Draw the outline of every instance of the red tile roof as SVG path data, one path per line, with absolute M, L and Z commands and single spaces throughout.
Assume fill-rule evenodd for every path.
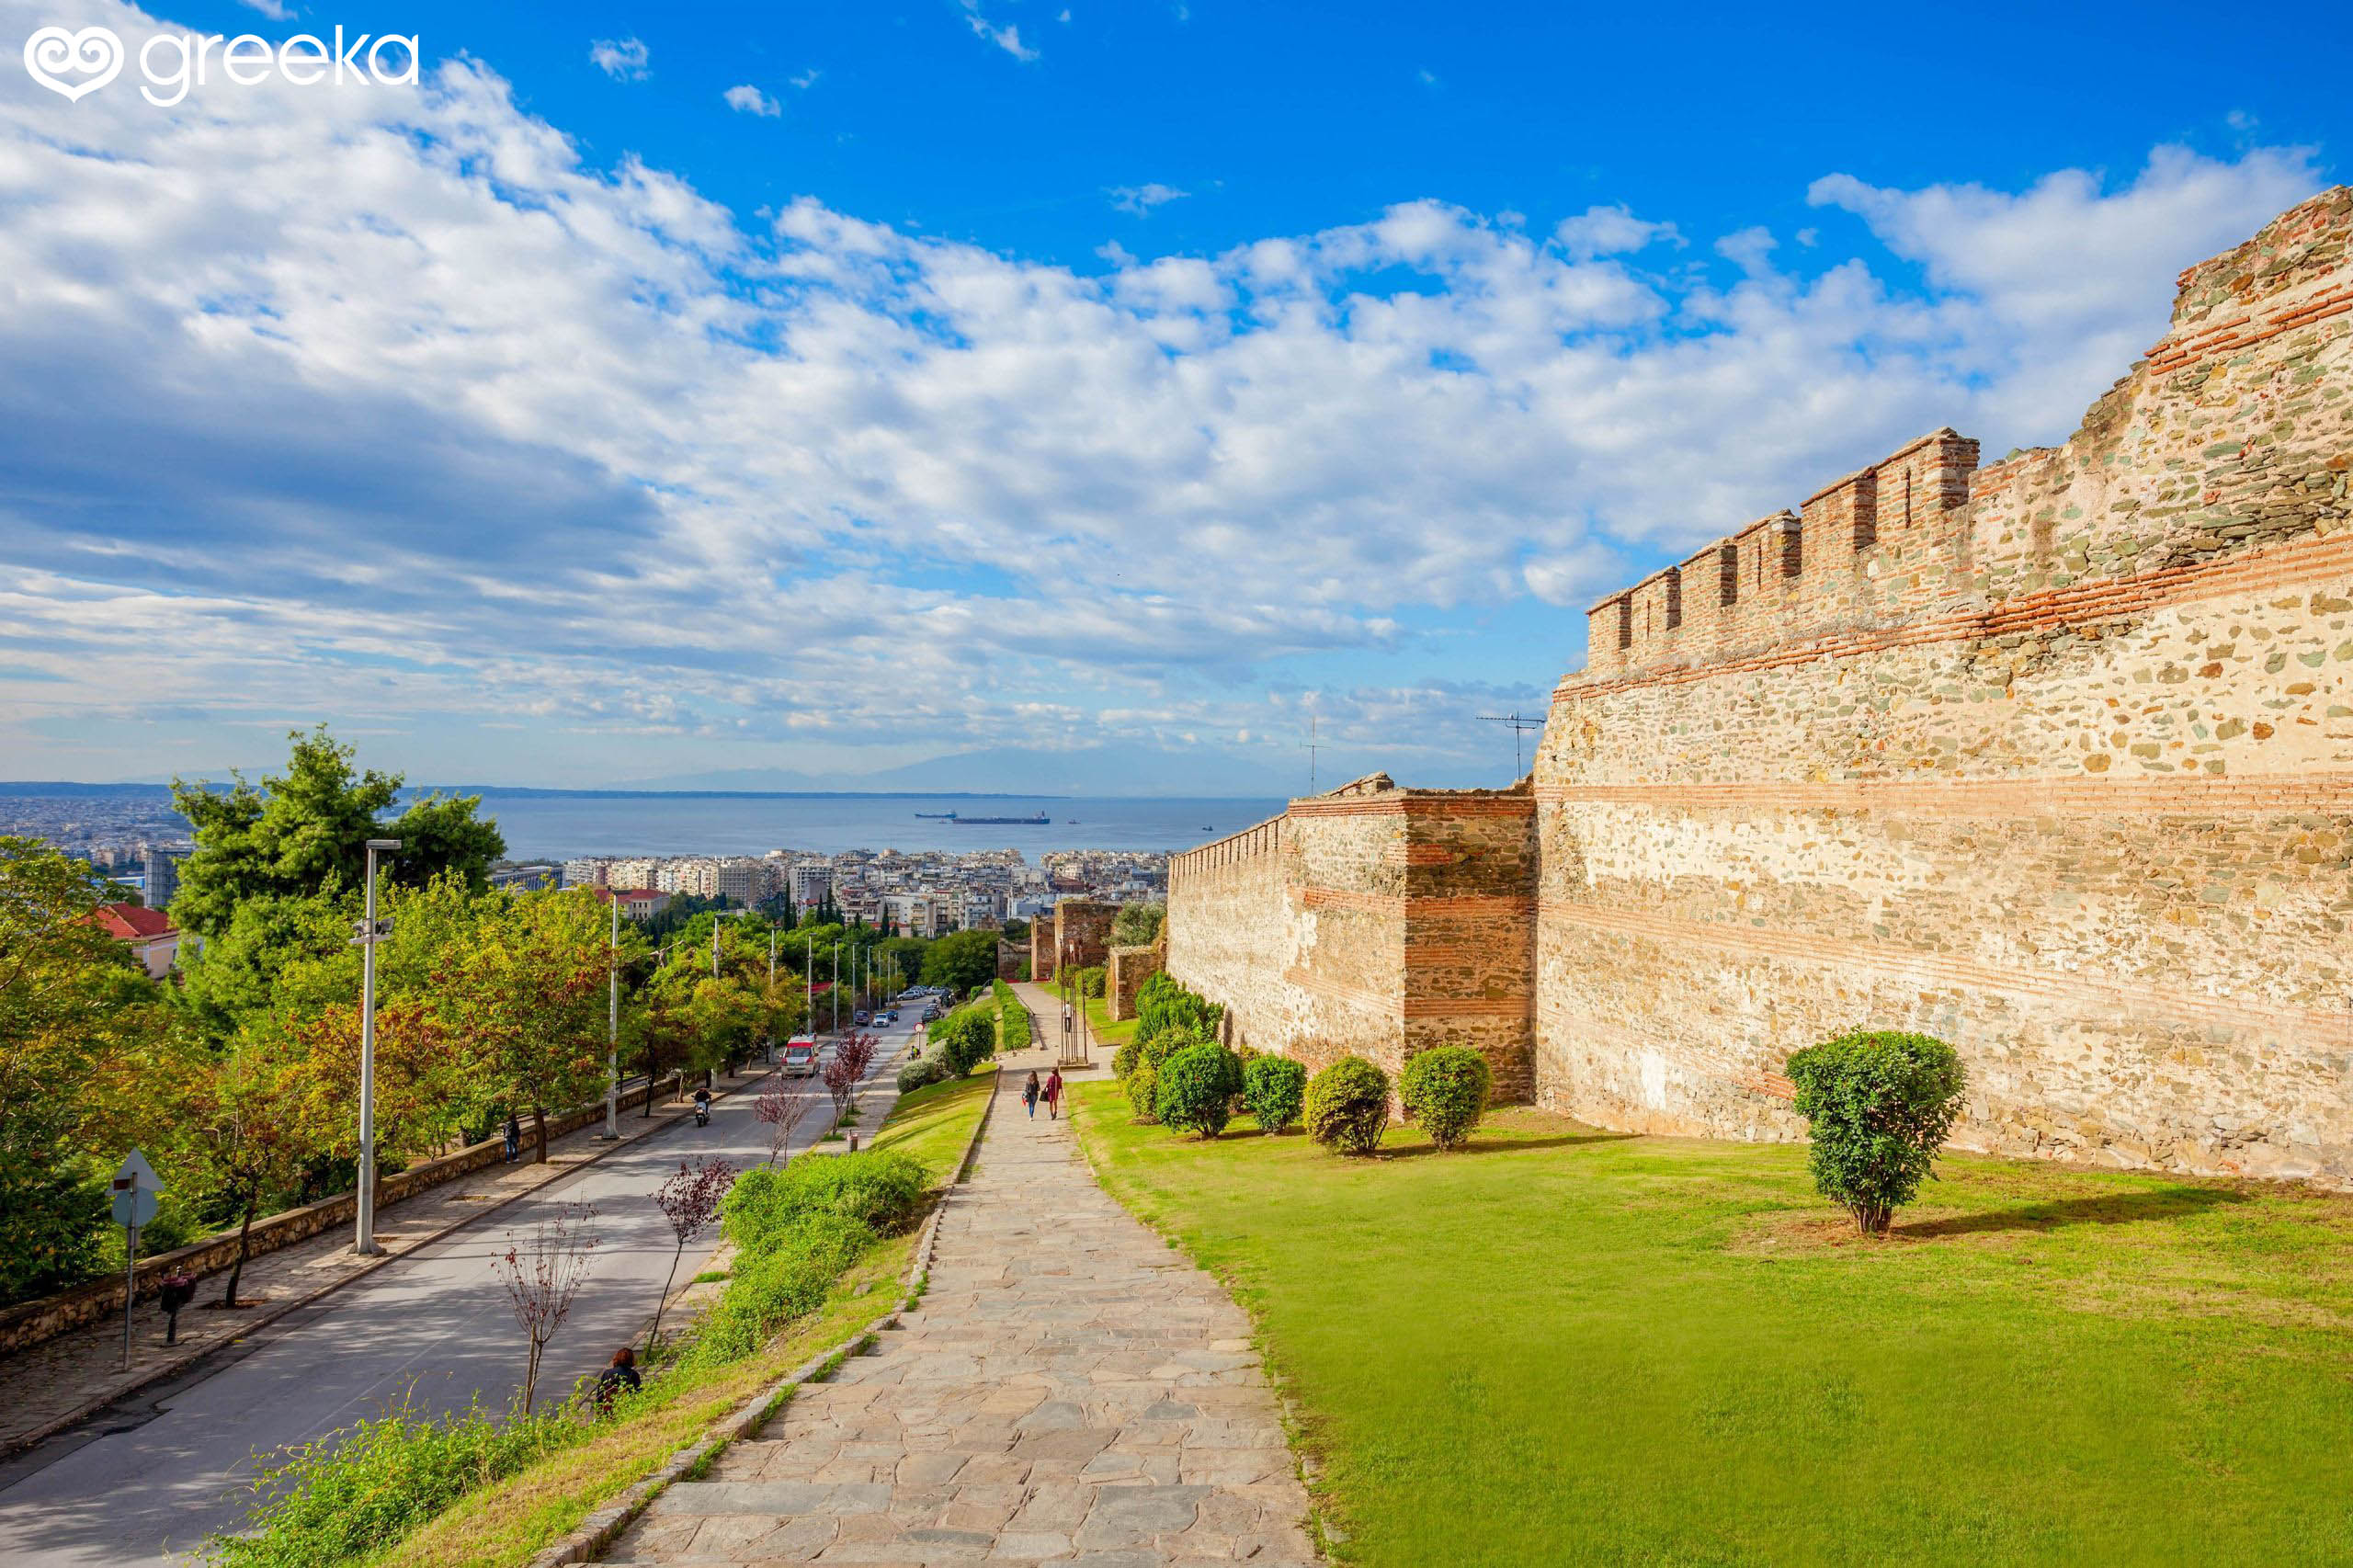
M 164 913 L 134 903 L 124 902 L 101 904 L 96 912 L 97 922 L 110 935 L 125 942 L 148 940 L 176 934 L 176 928 Z

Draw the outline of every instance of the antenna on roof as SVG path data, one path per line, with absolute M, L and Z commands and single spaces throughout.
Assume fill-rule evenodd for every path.
M 1479 722 L 1495 722 L 1510 726 L 1513 732 L 1515 747 L 1515 766 L 1512 777 L 1515 781 L 1520 777 L 1521 737 L 1524 733 L 1542 730 L 1546 720 L 1525 718 L 1516 710 L 1506 715 L 1478 715 Z
M 1309 750 L 1311 765 L 1311 795 L 1316 792 L 1316 754 L 1320 748 L 1316 737 L 1316 716 L 1311 712 L 1310 740 L 1298 744 L 1304 749 Z

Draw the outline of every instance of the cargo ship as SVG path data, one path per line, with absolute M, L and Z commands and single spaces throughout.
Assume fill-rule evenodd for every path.
M 964 816 L 953 811 L 943 813 L 914 812 L 916 818 L 950 821 L 962 825 L 1046 825 L 1051 823 L 1051 817 L 1042 812 L 1031 816 L 1013 817 L 988 817 Z

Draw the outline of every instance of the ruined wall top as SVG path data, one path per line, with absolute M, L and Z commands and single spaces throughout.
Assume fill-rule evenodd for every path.
M 2091 576 L 2124 575 L 2262 542 L 2286 528 L 2313 528 L 2309 507 L 2290 522 L 2243 527 L 2252 484 L 2209 479 L 2197 506 L 2176 506 L 2165 459 L 2201 458 L 2195 434 L 2211 375 L 2278 354 L 2318 330 L 2344 335 L 2353 301 L 2353 189 L 2339 187 L 2287 211 L 2245 244 L 2182 272 L 2169 332 L 2090 412 L 2064 447 L 2029 450 L 1981 468 L 1978 443 L 1949 427 L 1931 432 L 1815 492 L 1796 510 L 1770 514 L 1591 607 L 1586 665 L 1563 681 L 1563 691 L 1689 665 L 1713 665 L 1866 627 L 1900 623 L 1925 611 L 1947 612 Z M 2148 505 L 2076 506 L 2094 521 L 2062 539 L 2067 488 L 2132 485 L 2148 493 Z

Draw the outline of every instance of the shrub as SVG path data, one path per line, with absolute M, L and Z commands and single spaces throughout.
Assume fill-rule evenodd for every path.
M 1490 1066 L 1483 1055 L 1471 1047 L 1452 1046 L 1424 1051 L 1408 1061 L 1399 1079 L 1399 1095 L 1404 1108 L 1441 1150 L 1459 1149 L 1478 1123 L 1486 1106 L 1492 1082 Z
M 1795 1108 L 1812 1123 L 1811 1166 L 1819 1192 L 1847 1208 L 1863 1235 L 1885 1235 L 1895 1210 L 1912 1200 L 1961 1108 L 1967 1076 L 1950 1046 L 1929 1036 L 1891 1031 L 1849 1032 L 1791 1055 L 1786 1072 L 1796 1086 Z
M 306 1568 L 372 1558 L 475 1489 L 506 1478 L 544 1456 L 567 1447 L 590 1430 L 559 1407 L 500 1421 L 478 1405 L 435 1418 L 405 1403 L 387 1414 L 288 1449 L 259 1471 L 249 1534 L 214 1536 L 203 1548 L 206 1560 L 223 1568 Z
M 984 1005 L 961 1007 L 935 1024 L 930 1030 L 931 1051 L 947 1065 L 951 1075 L 961 1076 L 995 1051 L 996 1044 L 995 1020 L 993 1009 Z
M 1223 1017 L 1223 1006 L 1210 1003 L 1161 972 L 1147 977 L 1139 987 L 1137 996 L 1138 1039 L 1151 1036 L 1171 1027 L 1199 1032 L 1204 1039 L 1214 1035 Z
M 755 1352 L 791 1321 L 822 1306 L 835 1282 L 876 1240 L 873 1228 L 842 1213 L 820 1210 L 803 1215 L 767 1239 L 762 1248 L 739 1252 L 726 1292 L 701 1322 L 687 1358 L 699 1365 L 722 1365 Z M 812 1164 L 854 1162 L 867 1157 L 861 1154 L 808 1163 Z
M 1189 1046 L 1171 1056 L 1157 1072 L 1154 1104 L 1159 1121 L 1174 1129 L 1194 1131 L 1204 1139 L 1214 1139 L 1230 1119 L 1232 1103 L 1241 1085 L 1241 1066 L 1232 1051 L 1211 1042 Z
M 1297 1062 L 1279 1056 L 1259 1056 L 1244 1067 L 1244 1099 L 1262 1131 L 1276 1135 L 1296 1121 L 1302 1113 L 1307 1085 L 1306 1070 Z
M 1000 979 L 994 983 L 993 992 L 999 1018 L 999 1050 L 1007 1052 L 1029 1050 L 1033 1042 L 1032 1022 L 1028 1009 L 1009 984 Z
M 1132 1038 L 1118 1047 L 1112 1056 L 1112 1069 L 1116 1078 L 1124 1082 L 1143 1060 L 1142 1043 Z
M 934 1055 L 911 1061 L 901 1067 L 896 1075 L 897 1089 L 902 1096 L 947 1080 L 953 1076 L 945 1062 Z
M 1148 1062 L 1137 1066 L 1124 1082 L 1134 1121 L 1149 1124 L 1156 1123 L 1157 1069 Z
M 1107 971 L 1101 966 L 1090 966 L 1070 970 L 1068 978 L 1074 983 L 1077 996 L 1083 999 L 1101 999 L 1106 994 Z
M 1362 1058 L 1351 1055 L 1342 1057 L 1313 1076 L 1306 1092 L 1305 1128 L 1316 1142 L 1346 1154 L 1368 1154 L 1379 1146 L 1388 1120 L 1389 1078 L 1379 1067 Z
M 1248 1044 L 1241 1044 L 1232 1048 L 1237 1069 L 1230 1105 L 1229 1119 L 1245 1114 L 1247 1108 L 1244 1092 L 1248 1066 L 1263 1054 Z
M 926 1169 L 912 1157 L 891 1151 L 866 1152 L 799 1161 L 783 1169 L 757 1168 L 739 1177 L 722 1207 L 724 1233 L 745 1254 L 764 1251 L 790 1234 L 795 1223 L 813 1214 L 827 1213 L 856 1221 L 881 1233 L 903 1229 L 921 1208 L 927 1186 Z
M 1140 1029 L 1135 1039 L 1139 1042 L 1141 1060 L 1156 1069 L 1163 1067 L 1176 1052 L 1199 1044 L 1213 1042 L 1211 1036 L 1188 1026 L 1165 1026 L 1158 1031 L 1147 1032 Z

